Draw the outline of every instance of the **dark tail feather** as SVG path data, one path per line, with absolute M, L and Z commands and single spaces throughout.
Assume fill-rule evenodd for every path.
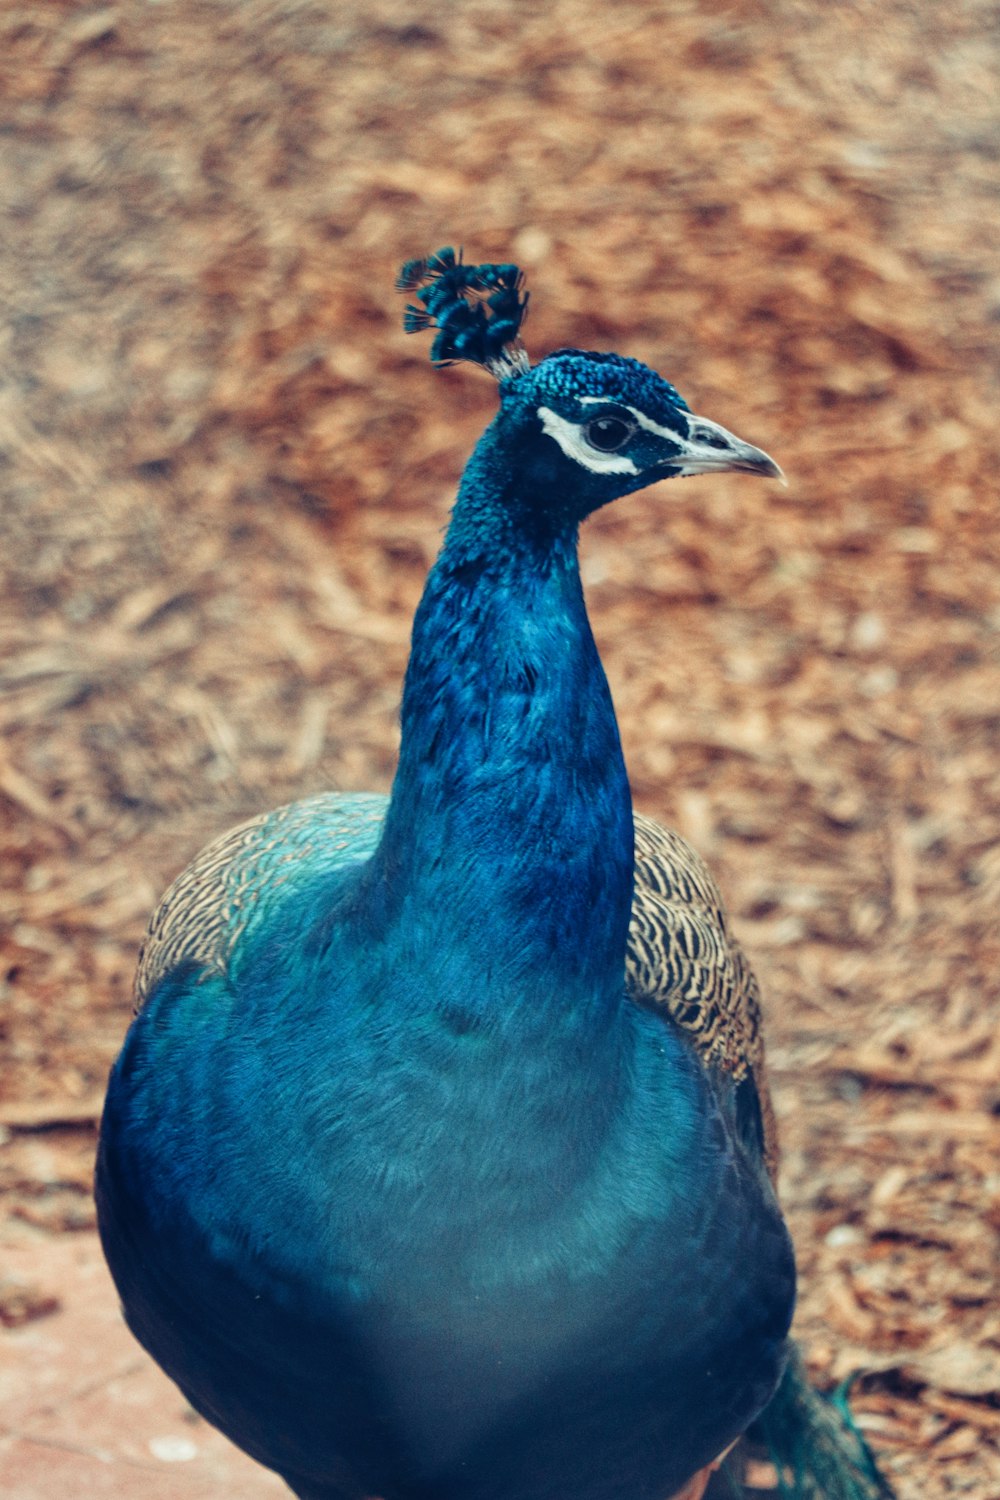
M 753 1428 L 751 1435 L 762 1442 L 778 1472 L 782 1500 L 894 1500 L 894 1491 L 879 1472 L 874 1459 L 848 1408 L 844 1387 L 827 1397 L 811 1387 L 800 1353 L 794 1348 L 778 1391 Z

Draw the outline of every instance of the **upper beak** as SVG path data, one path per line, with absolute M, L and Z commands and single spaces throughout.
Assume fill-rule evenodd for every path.
M 787 481 L 781 468 L 766 452 L 740 439 L 719 424 L 691 413 L 688 417 L 689 431 L 687 439 L 672 438 L 678 445 L 681 451 L 663 462 L 677 469 L 679 475 L 691 475 L 709 472 L 735 471 L 752 473 L 777 479 L 787 486 Z

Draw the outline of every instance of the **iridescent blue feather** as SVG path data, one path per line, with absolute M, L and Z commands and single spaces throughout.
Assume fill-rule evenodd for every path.
M 516 341 L 527 311 L 528 294 L 523 291 L 523 273 L 516 265 L 487 263 L 465 266 L 460 253 L 447 246 L 426 258 L 407 261 L 397 276 L 397 289 L 416 293 L 422 306 L 409 304 L 404 315 L 404 330 L 410 334 L 434 326 L 438 331 L 431 350 L 431 360 L 442 367 L 461 360 L 479 364 L 495 373 L 511 374 L 528 364 Z

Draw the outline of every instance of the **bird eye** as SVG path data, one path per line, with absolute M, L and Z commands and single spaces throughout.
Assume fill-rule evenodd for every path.
M 603 452 L 614 452 L 623 446 L 631 436 L 634 429 L 632 425 L 617 417 L 605 415 L 591 420 L 584 429 L 586 438 L 592 447 Z

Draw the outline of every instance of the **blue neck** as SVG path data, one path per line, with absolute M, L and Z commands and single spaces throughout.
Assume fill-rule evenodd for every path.
M 588 621 L 580 583 L 573 518 L 554 519 L 551 495 L 537 509 L 504 467 L 504 440 L 497 421 L 484 435 L 467 466 L 444 547 L 429 579 L 416 616 L 403 702 L 400 760 L 381 844 L 371 870 L 384 902 L 403 919 L 432 913 L 431 944 L 465 957 L 479 981 L 469 999 L 489 1005 L 491 976 L 501 991 L 593 1009 L 619 1002 L 632 893 L 633 837 L 630 795 L 612 702 Z

